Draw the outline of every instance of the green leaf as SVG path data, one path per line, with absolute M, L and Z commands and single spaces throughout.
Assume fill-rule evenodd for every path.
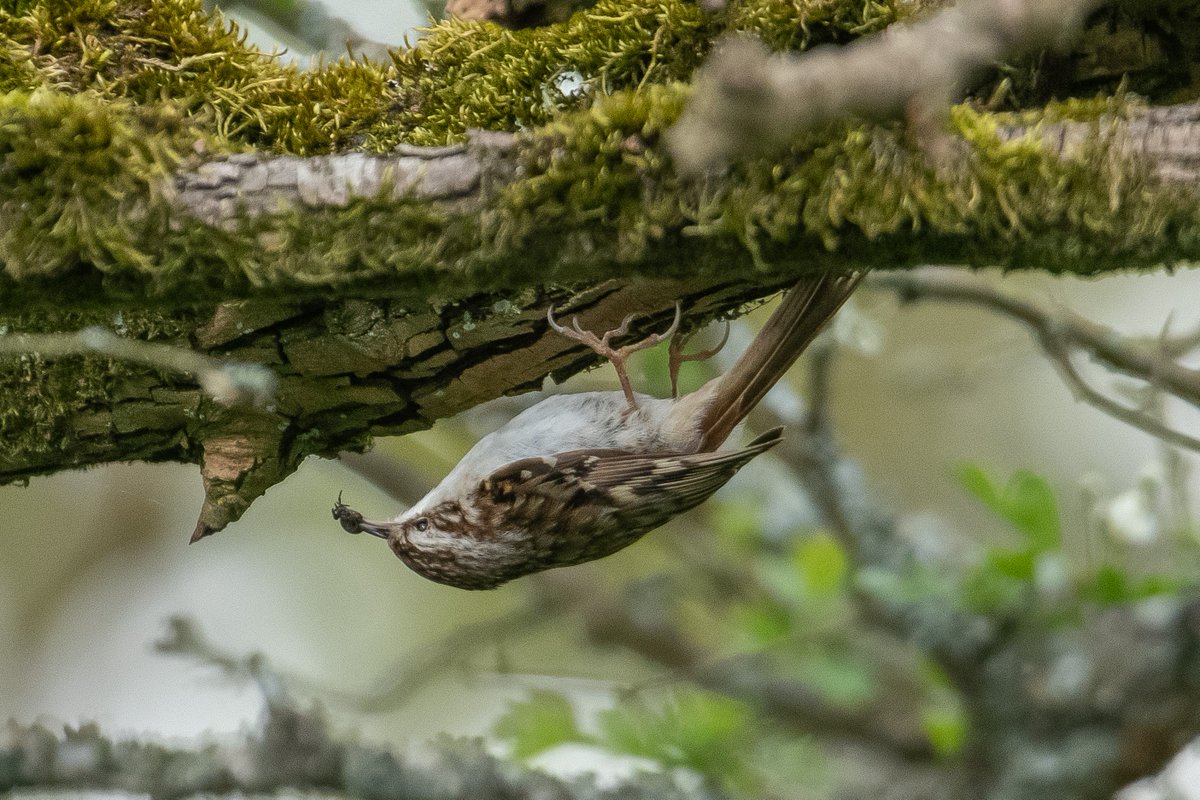
M 1023 581 L 1032 581 L 1036 573 L 1036 557 L 1034 551 L 1024 550 L 1015 551 L 996 549 L 988 552 L 982 569 L 1013 579 Z
M 753 646 L 759 647 L 773 643 L 792 631 L 792 620 L 790 614 L 778 605 L 770 602 L 759 602 L 752 605 L 741 607 L 736 616 L 736 625 Z
M 962 486 L 984 504 L 988 508 L 998 514 L 1002 515 L 1003 503 L 999 492 L 985 472 L 977 464 L 965 463 L 959 466 L 956 471 L 956 476 Z
M 830 534 L 818 534 L 804 540 L 798 547 L 794 556 L 794 562 L 809 591 L 817 595 L 828 595 L 839 592 L 848 573 L 848 558 L 843 546 Z
M 600 715 L 601 743 L 613 751 L 654 759 L 667 767 L 683 766 L 714 777 L 723 777 L 744 771 L 743 753 L 753 739 L 752 715 L 744 705 L 724 697 L 687 689 L 678 693 L 661 708 L 630 704 L 619 706 Z
M 493 731 L 496 736 L 513 744 L 515 758 L 526 759 L 566 742 L 591 741 L 579 731 L 572 708 L 564 696 L 556 692 L 535 689 L 527 700 L 511 704 L 507 712 L 495 723 Z
M 1106 565 L 1099 568 L 1093 578 L 1091 589 L 1091 593 L 1096 602 L 1107 603 L 1117 603 L 1125 601 L 1128 596 L 1128 582 L 1125 575 L 1115 567 L 1110 565 Z
M 925 699 L 920 715 L 920 722 L 928 740 L 936 753 L 944 757 L 952 756 L 960 752 L 969 733 L 969 721 L 962 701 L 953 681 L 943 667 L 929 657 L 923 657 L 918 671 Z
M 1104 565 L 1098 569 L 1081 591 L 1081 595 L 1086 599 L 1101 604 L 1118 604 L 1142 600 L 1150 597 L 1177 592 L 1183 583 L 1167 576 L 1156 575 L 1138 579 L 1133 579 L 1124 571 L 1113 565 Z
M 962 598 L 967 608 L 975 612 L 989 614 L 1011 612 L 1021 608 L 1030 598 L 1031 584 L 1028 579 L 1016 578 L 986 564 L 968 577 L 963 583 Z
M 1012 524 L 1025 534 L 1031 546 L 1038 551 L 1061 548 L 1062 538 L 1061 525 L 1053 490 L 1044 478 L 1028 471 L 1017 471 L 1010 479 L 1005 491 L 1009 509 L 1008 517 Z
M 797 677 L 811 686 L 833 703 L 847 707 L 854 707 L 873 699 L 879 686 L 873 667 L 866 660 L 849 653 L 838 653 L 823 649 L 802 654 L 793 664 Z
M 1030 547 L 1036 552 L 1060 548 L 1062 540 L 1061 523 L 1053 490 L 1044 478 L 1028 470 L 1019 470 L 1012 475 L 1002 490 L 976 465 L 964 464 L 957 469 L 957 477 L 962 486 L 990 510 L 1006 521 L 1024 535 Z
M 921 710 L 921 724 L 927 738 L 937 754 L 944 757 L 952 756 L 960 752 L 965 744 L 968 732 L 968 721 L 965 714 L 960 708 L 944 707 L 935 707 Z

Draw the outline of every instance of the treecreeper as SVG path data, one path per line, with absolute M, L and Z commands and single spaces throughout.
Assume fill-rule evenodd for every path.
M 410 569 L 433 581 L 465 589 L 489 589 L 526 574 L 600 559 L 628 546 L 673 517 L 703 502 L 750 460 L 779 443 L 783 429 L 770 430 L 739 449 L 721 449 L 737 425 L 785 373 L 854 289 L 862 274 L 809 276 L 795 284 L 732 368 L 684 397 L 660 398 L 634 393 L 625 371 L 625 357 L 672 336 L 670 366 L 673 387 L 681 361 L 710 357 L 715 351 L 683 356 L 684 338 L 679 336 L 680 306 L 669 330 L 623 347 L 611 346 L 612 338 L 626 334 L 632 317 L 602 336 L 556 322 L 551 308 L 546 315 L 553 330 L 587 345 L 614 363 L 623 390 L 551 395 L 479 441 L 435 489 L 408 510 L 387 521 L 370 521 L 338 500 L 332 513 L 346 531 L 380 537 Z

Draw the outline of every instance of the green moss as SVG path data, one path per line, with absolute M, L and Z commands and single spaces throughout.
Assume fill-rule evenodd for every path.
M 775 0 L 745 0 L 728 4 L 728 29 L 754 33 L 775 50 L 803 50 L 821 44 L 844 44 L 858 37 L 877 32 L 895 22 L 909 17 L 931 3 L 866 0 L 857 3 L 843 0 L 797 0 L 790 2 Z
M 0 89 L 33 90 L 42 86 L 142 104 L 168 101 L 208 132 L 235 145 L 302 154 L 322 153 L 349 147 L 383 151 L 402 141 L 434 145 L 457 139 L 470 127 L 513 130 L 537 127 L 608 94 L 689 79 L 716 35 L 729 30 L 753 32 L 778 49 L 798 50 L 826 43 L 844 43 L 941 4 L 936 0 L 744 0 L 708 15 L 692 0 L 604 0 L 558 24 L 518 31 L 503 30 L 494 24 L 451 20 L 434 25 L 412 48 L 395 50 L 392 65 L 342 60 L 303 71 L 247 44 L 243 32 L 216 12 L 206 13 L 197 0 L 31 0 L 0 7 Z M 1110 13 L 1145 18 L 1190 54 L 1196 49 L 1186 6 L 1156 7 L 1154 11 L 1120 8 Z M 1069 91 L 1069 87 L 1047 83 L 1037 60 L 1010 71 L 1010 95 L 1041 99 Z M 1082 71 L 1080 56 L 1072 69 L 1088 96 L 1095 93 Z M 986 87 L 980 96 L 994 95 L 994 87 Z
M 564 110 L 587 103 L 588 97 L 687 77 L 702 60 L 709 40 L 720 28 L 715 18 L 704 13 L 697 4 L 676 0 L 655 0 L 643 3 L 624 0 L 602 0 L 588 12 L 577 14 L 565 23 L 541 29 L 508 31 L 491 24 L 449 20 L 434 27 L 411 49 L 393 53 L 400 84 L 400 119 L 410 141 L 435 144 L 457 139 L 470 127 L 513 130 L 543 125 Z
M 1040 109 L 996 114 L 995 119 L 999 122 L 1005 124 L 1030 126 L 1064 122 L 1092 122 L 1107 118 L 1124 119 L 1137 104 L 1137 100 L 1120 87 L 1112 94 L 1098 94 L 1091 97 L 1068 98 L 1049 102 Z
M 705 15 L 694 2 L 606 0 L 558 25 L 510 32 L 488 23 L 444 22 L 432 28 L 414 48 L 396 51 L 392 66 L 342 60 L 304 71 L 246 45 L 244 33 L 217 13 L 205 14 L 199 0 L 45 0 L 12 5 L 0 12 L 0 87 L 30 91 L 42 86 L 142 104 L 166 101 L 206 126 L 211 134 L 245 145 L 302 154 L 326 152 L 349 146 L 383 151 L 398 142 L 439 143 L 461 136 L 468 126 L 510 130 L 543 124 L 560 111 L 586 103 L 591 95 L 686 78 L 701 61 L 713 36 L 727 27 L 761 33 L 782 46 L 842 40 L 879 27 L 897 15 L 891 4 L 868 3 L 859 10 L 846 10 L 840 0 L 749 2 L 726 14 Z M 587 84 L 580 93 L 562 93 L 556 79 L 577 72 Z
M 679 114 L 688 91 L 684 85 L 646 87 L 642 92 L 624 92 L 604 99 L 592 108 L 539 130 L 525 150 L 522 171 L 526 177 L 509 185 L 502 194 L 503 213 L 495 217 L 486 234 L 493 248 L 527 253 L 530 248 L 550 246 L 559 254 L 548 262 L 556 267 L 580 270 L 601 253 L 605 269 L 611 269 L 613 263 L 635 263 L 646 258 L 648 247 L 687 222 L 674 175 L 668 168 L 660 141 L 661 135 Z M 550 233 L 556 230 L 570 230 L 570 242 Z M 551 273 L 547 277 L 566 279 L 570 276 Z
M 340 61 L 305 72 L 247 44 L 244 32 L 216 12 L 208 14 L 197 0 L 40 0 L 0 11 L 0 85 L 31 90 L 47 84 L 65 92 L 90 92 L 105 99 L 151 104 L 167 101 L 216 136 L 250 146 L 302 154 L 325 152 L 350 145 L 370 144 L 370 129 L 384 117 L 391 101 L 385 86 L 391 71 L 384 66 L 361 62 Z
M 198 140 L 170 107 L 132 109 L 102 101 L 89 94 L 71 96 L 43 88 L 31 93 L 11 92 L 0 97 L 0 225 L 0 255 L 6 277 L 16 280 L 62 275 L 84 263 L 102 273 L 153 272 L 156 267 L 129 221 L 136 218 L 144 228 L 165 228 L 165 204 L 155 202 L 161 184 L 178 164 L 185 142 Z
M 107 439 L 108 429 L 89 431 L 86 422 L 89 408 L 109 409 L 118 396 L 150 396 L 134 387 L 147 381 L 147 371 L 142 367 L 98 357 L 72 357 L 48 360 L 35 355 L 0 358 L 0 443 L 0 469 L 7 471 L 18 465 L 28 466 L 57 458 L 60 452 L 81 453 L 79 437 L 90 433 Z M 76 330 L 99 324 L 122 334 L 145 339 L 176 340 L 192 328 L 193 318 L 191 314 L 142 312 L 60 312 L 52 314 L 38 313 L 7 316 L 0 325 L 0 334 L 11 330 L 34 333 Z M 156 377 L 155 385 L 170 385 L 174 375 Z M 84 419 L 84 424 L 74 425 L 76 419 Z
M 1109 153 L 1099 137 L 1063 158 L 1042 145 L 1035 127 L 1025 138 L 1003 142 L 996 128 L 1012 119 L 959 106 L 952 111 L 953 132 L 969 145 L 938 165 L 908 139 L 901 125 L 870 127 L 842 124 L 804 136 L 789 153 L 736 167 L 727 180 L 680 184 L 665 162 L 657 140 L 676 114 L 688 89 L 658 86 L 650 91 L 607 98 L 589 111 L 541 130 L 530 148 L 525 179 L 513 183 L 504 194 L 506 212 L 493 229 L 503 248 L 558 254 L 549 264 L 583 266 L 598 253 L 614 254 L 604 268 L 614 272 L 612 261 L 634 263 L 643 271 L 697 270 L 715 262 L 732 272 L 749 258 L 763 270 L 862 267 L 893 268 L 931 261 L 1038 268 L 1052 271 L 1086 273 L 1160 261 L 1180 261 L 1200 255 L 1200 216 L 1194 194 L 1157 182 L 1147 167 Z M 1057 107 L 1052 116 L 1095 113 L 1099 104 Z M 710 250 L 697 260 L 686 258 L 691 238 Z
M 591 10 L 577 14 L 561 25 L 509 32 L 489 23 L 450 20 L 432 27 L 412 49 L 395 51 L 393 57 L 399 77 L 399 127 L 410 142 L 437 145 L 460 138 L 468 128 L 515 130 L 545 125 L 562 112 L 586 104 L 590 98 L 688 79 L 702 62 L 714 37 L 725 30 L 752 32 L 777 48 L 802 49 L 824 43 L 844 42 L 885 27 L 915 5 L 898 2 L 847 2 L 843 0 L 756 0 L 731 4 L 723 11 L 709 15 L 689 0 L 601 0 Z
M 205 13 L 199 0 L 41 0 L 11 4 L 0 11 L 0 88 L 32 90 L 42 86 L 142 104 L 168 101 L 219 137 L 245 145 L 306 155 L 349 147 L 384 151 L 400 141 L 434 145 L 461 137 L 468 127 L 512 130 L 542 125 L 563 111 L 586 105 L 594 95 L 687 79 L 702 60 L 714 36 L 727 29 L 753 32 L 780 48 L 803 48 L 826 42 L 842 42 L 882 28 L 916 5 L 899 0 L 856 2 L 841 0 L 748 0 L 711 15 L 689 0 L 605 0 L 557 25 L 517 31 L 504 30 L 493 24 L 451 20 L 434 25 L 413 48 L 394 51 L 392 66 L 342 60 L 303 71 L 247 44 L 242 31 L 218 13 Z M 578 91 L 561 89 L 577 77 L 585 84 Z

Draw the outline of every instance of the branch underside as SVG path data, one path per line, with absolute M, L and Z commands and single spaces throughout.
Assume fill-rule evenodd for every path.
M 594 356 L 548 330 L 543 309 L 553 301 L 591 326 L 603 328 L 631 313 L 644 314 L 638 328 L 655 326 L 659 312 L 679 297 L 697 320 L 763 295 L 777 286 L 711 281 L 608 282 L 578 294 L 529 292 L 519 307 L 509 298 L 484 297 L 437 312 L 413 312 L 388 301 L 352 300 L 326 303 L 289 304 L 243 301 L 221 305 L 189 335 L 192 345 L 216 355 L 267 365 L 279 378 L 275 397 L 267 406 L 226 408 L 203 396 L 187 379 L 120 364 L 124 379 L 114 384 L 108 399 L 81 407 L 61 406 L 57 418 L 36 420 L 24 442 L 7 438 L 0 459 L 0 476 L 7 483 L 35 475 L 115 460 L 178 461 L 201 463 L 208 497 L 196 533 L 206 536 L 239 516 L 254 498 L 292 472 L 307 455 L 364 449 L 372 436 L 410 432 L 497 396 L 540 388 L 546 374 L 560 379 L 595 363 Z M 52 363 L 26 356 L 21 363 L 40 374 L 78 370 L 79 357 Z M 105 361 L 88 357 L 99 370 L 107 369 Z
M 571 298 L 564 311 L 580 310 L 587 326 L 602 330 L 630 313 L 645 314 L 649 326 L 681 298 L 692 322 L 711 318 L 778 289 L 803 269 L 836 268 L 839 254 L 821 249 L 773 251 L 770 271 L 746 272 L 738 264 L 767 257 L 728 243 L 725 228 L 656 232 L 660 244 L 600 265 L 600 271 L 630 272 L 631 278 L 602 282 L 576 296 L 545 282 L 572 271 L 560 262 L 538 266 L 540 258 L 580 258 L 551 248 L 528 233 L 518 242 L 530 264 L 513 251 L 500 255 L 478 230 L 465 237 L 477 249 L 453 253 L 437 237 L 471 219 L 481 229 L 494 224 L 490 210 L 512 202 L 513 186 L 528 177 L 530 151 L 546 145 L 506 134 L 477 134 L 466 146 L 403 149 L 387 157 L 351 153 L 306 159 L 249 154 L 214 157 L 181 171 L 162 194 L 171 201 L 163 242 L 183 226 L 199 226 L 219 248 L 222 236 L 252 237 L 262 256 L 320 246 L 300 233 L 308 216 L 340 212 L 359 216 L 379 213 L 386 224 L 397 225 L 387 209 L 419 204 L 428 262 L 477 258 L 491 247 L 491 274 L 470 268 L 470 277 L 419 269 L 400 293 L 369 264 L 335 276 L 294 273 L 282 288 L 244 289 L 248 297 L 175 317 L 166 335 L 147 321 L 139 338 L 163 339 L 216 356 L 266 365 L 280 377 L 276 401 L 261 410 L 223 409 L 206 400 L 191 382 L 144 369 L 93 361 L 94 382 L 65 380 L 78 361 L 47 362 L 30 355 L 4 381 L 7 410 L 0 423 L 12 432 L 0 453 L 0 480 L 13 481 L 57 470 L 117 460 L 173 460 L 201 463 L 208 496 L 196 533 L 203 536 L 238 518 L 253 499 L 293 470 L 305 456 L 365 448 L 371 436 L 408 432 L 497 396 L 539 388 L 545 375 L 565 376 L 594 362 L 545 328 L 544 308 Z M 1197 106 L 1141 111 L 1131 119 L 999 129 L 999 142 L 1036 142 L 1055 158 L 1070 161 L 1100 135 L 1111 160 L 1153 158 L 1155 182 L 1186 187 L 1200 169 Z M 576 222 L 580 227 L 556 242 L 591 240 L 586 250 L 614 242 L 604 228 Z M 265 226 L 246 234 L 245 226 L 285 218 L 287 228 Z M 322 263 L 335 254 L 314 250 L 305 256 Z M 645 271 L 673 274 L 680 276 L 648 278 Z M 914 257 L 899 252 L 896 265 Z
M 9 183 L 0 197 L 0 324 L 15 344 L 100 325 L 123 337 L 197 351 L 193 364 L 227 359 L 266 366 L 279 380 L 273 400 L 257 409 L 220 407 L 196 388 L 196 380 L 121 361 L 30 352 L 0 364 L 0 482 L 114 460 L 177 460 L 201 464 L 207 494 L 196 535 L 218 531 L 309 455 L 363 449 L 374 435 L 404 433 L 497 396 L 538 388 L 544 376 L 566 377 L 594 360 L 547 330 L 543 313 L 551 303 L 597 330 L 638 312 L 643 332 L 682 300 L 689 325 L 729 313 L 809 272 L 899 268 L 929 262 L 1035 268 L 1088 273 L 1200 258 L 1200 219 L 1193 187 L 1200 169 L 1199 107 L 1145 108 L 1115 98 L 1081 122 L 1047 109 L 1037 124 L 960 105 L 947 116 L 953 145 L 935 157 L 899 123 L 834 122 L 804 132 L 772 159 L 741 163 L 721 174 L 681 178 L 667 152 L 667 134 L 692 90 L 668 78 L 646 83 L 647 71 L 631 89 L 598 92 L 518 134 L 474 130 L 461 145 L 308 156 L 243 151 L 235 130 L 129 96 L 52 90 L 35 81 L 0 99 L 0 175 Z M 342 132 L 434 102 L 379 66 L 330 67 L 325 77 L 366 82 L 358 117 L 330 123 Z M 677 23 L 703 39 L 734 20 L 698 19 L 692 6 L 670 6 Z M 156 54 L 149 62 L 168 70 L 201 70 L 208 54 L 180 55 L 176 65 Z M 35 35 L 29 64 L 50 58 Z M 382 138 L 341 141 L 341 146 L 381 147 Z M 7 36 L 32 35 L 6 18 Z M 657 54 L 658 34 L 644 44 Z

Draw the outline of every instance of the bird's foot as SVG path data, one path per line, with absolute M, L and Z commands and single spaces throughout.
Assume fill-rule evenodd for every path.
M 616 370 L 623 390 L 631 409 L 637 409 L 636 403 L 625 365 L 626 358 L 635 352 L 655 346 L 676 333 L 681 320 L 681 304 L 677 301 L 675 305 L 675 315 L 671 326 L 664 332 L 650 335 L 639 341 L 619 348 L 612 347 L 609 342 L 613 337 L 627 335 L 630 323 L 639 315 L 633 314 L 626 316 L 619 327 L 608 331 L 600 336 L 581 328 L 578 317 L 574 317 L 570 327 L 559 324 L 554 318 L 552 305 L 547 312 L 547 319 L 551 328 L 561 335 L 584 344 L 611 362 Z
M 730 328 L 728 320 L 726 320 L 724 334 L 720 342 L 713 348 L 693 353 L 684 353 L 683 348 L 695 333 L 675 334 L 669 346 L 669 370 L 672 392 L 672 398 L 678 398 L 678 380 L 679 370 L 682 364 L 691 361 L 703 361 L 713 357 L 722 350 L 729 338 Z

